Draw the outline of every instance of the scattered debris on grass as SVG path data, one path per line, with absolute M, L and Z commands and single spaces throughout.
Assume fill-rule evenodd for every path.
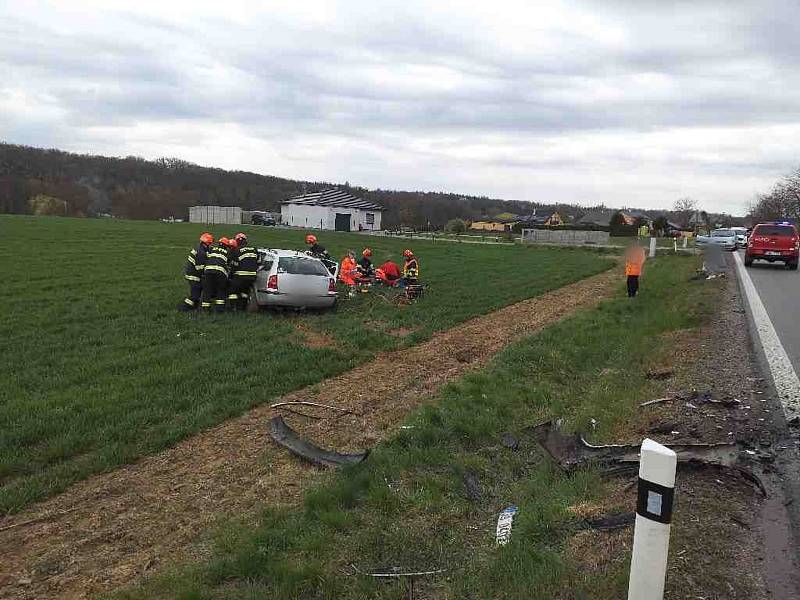
M 519 447 L 519 440 L 510 433 L 507 432 L 502 434 L 501 438 L 501 442 L 503 446 L 509 449 L 513 450 L 517 450 Z
M 466 469 L 462 474 L 462 478 L 466 492 L 467 497 L 470 501 L 479 502 L 482 496 L 482 491 L 476 473 L 471 469 Z
M 348 464 L 357 464 L 364 461 L 369 454 L 369 450 L 354 454 L 344 454 L 320 448 L 301 437 L 285 423 L 282 417 L 278 416 L 270 420 L 269 427 L 269 434 L 275 442 L 311 463 L 323 467 L 336 467 Z
M 288 401 L 276 403 L 271 405 L 270 408 L 275 409 L 282 407 L 297 405 L 310 406 L 329 409 L 339 411 L 348 414 L 352 414 L 352 411 L 345 409 L 325 404 L 316 403 L 307 401 Z
M 559 427 L 548 421 L 529 428 L 534 438 L 561 467 L 568 471 L 585 465 L 591 461 L 605 462 L 613 464 L 626 463 L 639 463 L 639 445 L 593 445 L 586 442 L 582 435 L 567 436 L 561 433 Z M 696 462 L 726 466 L 734 465 L 738 458 L 739 449 L 735 443 L 700 443 L 698 444 L 677 444 L 668 446 L 678 454 L 678 462 Z
M 506 545 L 510 539 L 514 516 L 518 513 L 518 508 L 515 506 L 511 506 L 500 512 L 497 523 L 496 536 L 496 543 L 501 546 Z
M 625 512 L 616 514 L 585 518 L 582 523 L 580 529 L 613 530 L 628 526 L 635 522 L 635 512 Z
M 674 399 L 674 397 L 670 396 L 666 397 L 664 397 L 655 399 L 641 403 L 639 406 L 641 407 L 645 407 L 651 405 L 658 404 L 664 402 L 670 401 Z

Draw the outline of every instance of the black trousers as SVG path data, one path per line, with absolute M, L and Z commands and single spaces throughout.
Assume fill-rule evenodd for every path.
M 202 283 L 199 281 L 187 280 L 189 288 L 188 294 L 184 300 L 182 305 L 180 306 L 181 310 L 188 311 L 194 310 L 200 307 L 202 290 Z
M 627 275 L 627 287 L 628 297 L 635 297 L 637 294 L 639 286 L 639 275 Z
M 228 293 L 228 307 L 231 309 L 240 309 L 246 307 L 250 289 L 256 280 L 256 276 L 250 275 L 239 275 L 233 274 L 230 279 Z
M 228 279 L 225 273 L 215 270 L 206 270 L 202 277 L 202 288 L 201 309 L 208 311 L 222 312 L 225 308 L 226 296 L 228 284 Z

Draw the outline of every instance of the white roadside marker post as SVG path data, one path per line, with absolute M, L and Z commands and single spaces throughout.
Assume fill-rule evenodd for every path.
M 657 241 L 655 237 L 651 237 L 650 240 L 649 258 L 654 258 L 656 255 L 656 249 Z
M 671 520 L 672 516 L 677 455 L 674 451 L 650 439 L 646 439 L 642 442 L 638 486 L 638 493 L 633 547 L 628 594 L 628 600 L 662 600 L 664 592 Z
M 682 236 L 683 246 L 683 247 L 685 250 L 688 246 L 688 237 L 684 236 Z

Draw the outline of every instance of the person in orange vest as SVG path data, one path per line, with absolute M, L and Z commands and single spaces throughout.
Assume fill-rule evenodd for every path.
M 632 298 L 637 295 L 639 287 L 639 279 L 642 273 L 642 268 L 646 258 L 645 251 L 637 238 L 627 249 L 625 253 L 625 272 L 627 279 L 627 289 L 628 297 Z
M 339 274 L 339 278 L 348 288 L 348 295 L 353 296 L 355 291 L 356 279 L 358 272 L 357 265 L 354 252 L 349 251 L 343 259 L 340 266 Z

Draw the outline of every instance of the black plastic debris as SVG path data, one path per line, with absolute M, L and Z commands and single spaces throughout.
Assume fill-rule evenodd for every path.
M 320 448 L 299 435 L 285 423 L 282 417 L 278 416 L 271 419 L 269 423 L 269 434 L 276 443 L 286 448 L 293 453 L 313 464 L 323 467 L 338 467 L 350 464 L 357 464 L 365 460 L 369 454 L 369 450 L 360 453 L 350 454 L 345 454 Z
M 605 530 L 613 530 L 628 526 L 635 522 L 635 512 L 625 512 L 616 514 L 585 518 L 581 525 L 580 529 Z
M 501 442 L 504 447 L 514 450 L 517 450 L 519 446 L 519 440 L 511 434 L 506 432 L 501 435 Z

